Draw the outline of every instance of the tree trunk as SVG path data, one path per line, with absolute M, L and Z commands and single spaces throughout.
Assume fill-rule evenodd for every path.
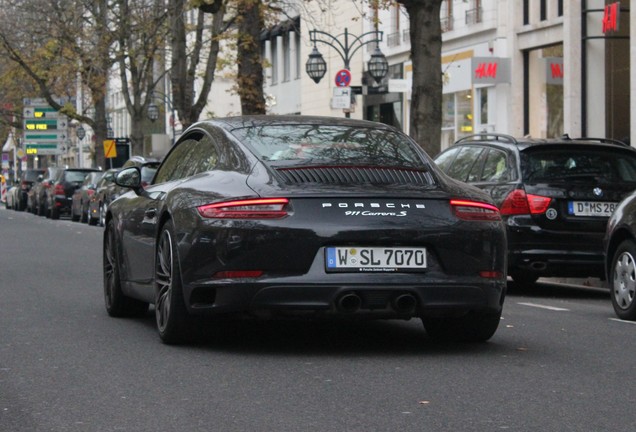
M 413 69 L 412 95 L 410 110 L 410 136 L 432 157 L 436 156 L 441 148 L 442 98 L 442 86 L 441 59 L 442 37 L 440 18 L 440 9 L 442 0 L 401 0 L 409 15 L 410 27 L 411 54 Z
M 242 115 L 265 114 L 266 110 L 263 86 L 263 72 L 260 43 L 260 33 L 264 27 L 263 6 L 260 0 L 240 0 L 239 15 L 237 19 L 239 27 L 238 54 L 238 73 L 237 82 L 238 92 L 241 102 Z

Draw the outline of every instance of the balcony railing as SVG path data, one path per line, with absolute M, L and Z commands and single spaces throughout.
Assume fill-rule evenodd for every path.
M 441 23 L 441 28 L 442 32 L 446 32 L 454 30 L 453 29 L 453 19 L 452 14 L 451 16 L 443 17 L 440 19 Z
M 410 43 L 410 30 L 411 29 L 407 28 L 402 31 L 402 41 L 405 43 Z
M 387 40 L 387 45 L 388 47 L 392 47 L 399 46 L 401 42 L 400 35 L 400 31 L 389 34 L 388 33 Z
M 475 8 L 466 11 L 465 20 L 466 25 L 470 25 L 482 22 L 482 9 L 480 8 Z

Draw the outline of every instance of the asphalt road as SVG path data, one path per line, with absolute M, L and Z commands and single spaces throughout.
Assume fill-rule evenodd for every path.
M 64 220 L 56 221 L 0 208 L 0 432 L 76 431 L 490 431 L 630 431 L 636 428 L 636 324 L 615 320 L 607 290 L 543 283 L 533 292 L 521 292 L 511 287 L 499 330 L 488 343 L 439 345 L 428 339 L 419 320 L 350 323 L 279 321 L 247 321 L 216 324 L 216 331 L 188 346 L 163 346 L 156 333 L 152 311 L 143 319 L 109 319 L 102 302 L 101 247 L 102 229 Z

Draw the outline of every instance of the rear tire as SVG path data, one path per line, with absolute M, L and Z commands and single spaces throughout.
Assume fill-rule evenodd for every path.
M 611 291 L 611 298 L 613 307 L 616 314 L 620 319 L 634 321 L 636 321 L 636 243 L 632 240 L 625 240 L 619 246 L 613 256 L 609 277 L 609 284 Z
M 192 333 L 192 320 L 187 310 L 184 299 L 181 280 L 180 267 L 173 235 L 174 231 L 172 222 L 168 221 L 162 228 L 157 247 L 155 270 L 155 285 L 156 293 L 155 310 L 156 322 L 159 335 L 162 341 L 167 344 L 177 344 L 187 342 Z
M 509 272 L 509 275 L 515 283 L 517 285 L 521 287 L 528 288 L 533 287 L 538 280 L 539 276 L 533 273 L 519 271 Z
M 128 297 L 123 292 L 121 288 L 121 282 L 119 272 L 119 263 L 116 245 L 116 235 L 113 222 L 110 222 L 104 234 L 103 266 L 104 292 L 105 305 L 107 313 L 112 317 L 138 317 L 146 314 L 149 306 L 148 303 Z
M 422 321 L 425 329 L 428 334 L 433 340 L 443 342 L 484 342 L 491 338 L 498 328 L 501 317 L 501 310 L 497 313 L 492 312 L 484 313 L 471 312 L 466 315 L 459 317 L 422 317 Z
M 50 218 L 54 220 L 56 220 L 60 218 L 60 215 L 59 210 L 57 207 L 53 207 L 50 212 Z

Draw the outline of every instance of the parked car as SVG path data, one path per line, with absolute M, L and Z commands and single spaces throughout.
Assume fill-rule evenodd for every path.
M 636 198 L 636 191 L 623 200 L 617 207 L 609 220 L 604 241 L 605 247 L 605 256 L 606 274 L 610 289 L 612 305 L 617 316 L 621 319 L 635 321 L 636 317 Z
M 72 196 L 71 211 L 71 221 L 79 221 L 86 222 L 88 219 L 89 203 L 96 190 L 97 184 L 105 173 L 100 171 L 91 172 L 86 175 L 80 187 L 76 189 Z
M 530 287 L 539 277 L 598 277 L 604 280 L 603 238 L 608 219 L 620 201 L 636 188 L 636 150 L 618 141 L 588 138 L 572 139 L 566 136 L 556 139 L 516 139 L 510 136 L 498 134 L 480 134 L 463 138 L 437 156 L 434 161 L 449 176 L 478 187 L 490 193 L 500 210 L 507 227 L 508 247 L 508 273 L 517 284 Z
M 27 210 L 34 214 L 45 216 L 49 211 L 46 201 L 46 192 L 50 187 L 60 169 L 57 167 L 48 167 L 43 174 L 39 176 L 29 192 L 27 200 Z
M 102 227 L 107 208 L 113 200 L 117 198 L 123 189 L 114 183 L 115 174 L 120 170 L 115 168 L 107 170 L 96 185 L 95 192 L 91 197 L 88 204 L 88 209 L 86 215 L 86 219 L 83 218 L 82 222 L 88 222 L 89 225 L 95 225 L 99 223 Z
M 62 214 L 70 214 L 71 210 L 72 196 L 75 190 L 80 187 L 86 175 L 92 172 L 98 172 L 98 169 L 84 168 L 67 168 L 59 171 L 55 179 L 51 185 L 46 191 L 45 201 L 49 210 L 47 216 L 53 219 L 59 219 Z
M 16 190 L 17 197 L 16 195 L 17 200 L 13 206 L 14 209 L 21 211 L 23 211 L 27 209 L 28 194 L 31 189 L 33 184 L 37 181 L 38 176 L 44 174 L 45 170 L 41 169 L 25 169 L 20 176 L 19 185 L 19 194 Z
M 132 189 L 111 203 L 106 216 L 103 259 L 105 306 L 110 316 L 144 315 L 153 302 L 159 337 L 166 343 L 179 343 L 189 338 L 193 315 L 204 314 L 302 315 L 320 317 L 421 319 L 430 338 L 481 341 L 491 338 L 499 325 L 506 288 L 506 233 L 498 210 L 488 194 L 445 176 L 412 138 L 385 124 L 338 118 L 294 116 L 255 116 L 209 120 L 192 125 L 169 151 L 149 185 L 143 187 L 140 167 L 123 168 L 115 177 L 118 185 Z

